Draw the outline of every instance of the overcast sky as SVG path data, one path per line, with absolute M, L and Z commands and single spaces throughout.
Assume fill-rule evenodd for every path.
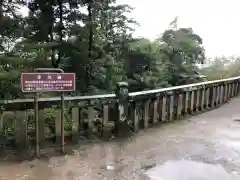
M 130 15 L 140 23 L 140 27 L 136 28 L 135 36 L 142 36 L 147 38 L 154 39 L 166 29 L 171 21 L 177 16 L 179 16 L 179 27 L 192 27 L 194 31 L 202 37 L 206 51 L 208 56 L 219 56 L 223 55 L 227 56 L 236 55 L 240 55 L 240 0 L 203 0 L 199 1 L 195 0 L 118 0 L 119 3 L 126 3 L 136 8 Z
M 195 33 L 196 33 L 202 37 L 205 49 L 208 57 L 219 56 L 226 55 L 224 56 L 240 55 L 240 0 L 203 0 L 199 1 L 195 0 L 117 0 L 118 3 L 129 4 L 136 9 L 129 15 L 140 23 L 140 27 L 136 28 L 135 36 L 140 36 L 148 38 L 152 40 L 157 37 L 167 29 L 170 22 L 177 16 L 179 17 L 178 23 L 178 27 L 192 27 Z M 28 12 L 24 9 L 22 13 L 26 14 Z

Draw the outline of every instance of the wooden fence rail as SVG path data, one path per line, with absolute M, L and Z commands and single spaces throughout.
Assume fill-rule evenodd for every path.
M 137 132 L 141 129 L 161 123 L 182 119 L 183 117 L 215 108 L 225 103 L 232 97 L 238 95 L 239 90 L 240 77 L 231 78 L 173 87 L 146 91 L 129 93 L 125 92 L 127 96 L 125 97 L 118 94 L 112 94 L 89 96 L 65 97 L 66 104 L 65 107 L 65 131 L 66 141 L 71 142 L 76 142 L 83 137 L 108 137 L 114 134 L 119 136 L 124 129 L 130 132 Z M 5 147 L 13 143 L 19 150 L 36 145 L 35 134 L 34 99 L 18 99 L 16 100 L 0 102 L 1 109 L 0 126 L 0 144 Z M 60 98 L 57 97 L 53 98 L 39 98 L 39 138 L 40 148 L 46 147 L 48 143 L 59 144 L 61 132 L 60 117 Z M 127 86 L 121 87 L 120 85 L 119 91 L 126 90 Z

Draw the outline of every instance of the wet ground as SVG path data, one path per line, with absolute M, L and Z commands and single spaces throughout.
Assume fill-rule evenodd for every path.
M 36 180 L 145 180 L 149 179 L 156 180 L 231 180 L 240 179 L 238 175 L 240 172 L 240 97 L 219 108 L 188 119 L 179 121 L 172 124 L 166 124 L 154 129 L 148 129 L 139 133 L 134 137 L 125 142 L 118 142 L 98 143 L 86 146 L 80 146 L 74 151 L 74 155 L 67 155 L 63 157 L 53 157 L 47 160 L 43 160 L 25 161 L 20 163 L 0 162 L 0 180 L 27 180 L 31 179 Z

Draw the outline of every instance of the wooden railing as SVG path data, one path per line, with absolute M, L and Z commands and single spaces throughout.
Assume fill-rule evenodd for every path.
M 113 135 L 121 136 L 121 132 L 125 131 L 130 132 L 136 132 L 143 128 L 147 128 L 157 124 L 182 119 L 183 117 L 215 108 L 226 102 L 232 97 L 238 95 L 239 91 L 240 76 L 232 78 L 205 82 L 180 86 L 153 90 L 129 93 L 126 97 L 119 96 L 119 94 L 112 94 L 89 96 L 65 97 L 65 130 L 66 142 L 77 142 L 80 138 L 109 137 Z M 20 149 L 36 145 L 35 138 L 35 132 L 34 103 L 34 99 L 19 99 L 8 101 L 2 101 L 0 105 L 2 110 L 1 112 L 0 127 L 1 136 L 0 143 L 5 147 L 10 142 Z M 61 100 L 57 97 L 52 98 L 39 98 L 39 125 L 39 143 L 41 149 L 52 143 L 58 145 L 60 140 L 61 131 L 60 116 L 60 108 Z

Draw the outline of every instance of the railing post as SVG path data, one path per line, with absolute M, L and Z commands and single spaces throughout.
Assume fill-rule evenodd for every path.
M 236 84 L 235 94 L 237 97 L 239 90 L 239 81 L 237 79 Z
M 158 109 L 160 96 L 159 93 L 156 98 L 153 103 L 154 103 L 153 106 L 153 122 L 155 125 L 158 121 L 159 116 Z
M 194 90 L 191 90 L 190 103 L 190 114 L 193 114 L 194 110 L 194 100 L 195 94 L 194 96 L 195 92 Z
M 144 128 L 148 128 L 149 120 L 149 108 L 150 100 L 148 99 L 144 104 Z
M 228 83 L 225 82 L 224 85 L 224 103 L 226 103 L 228 99 L 227 97 L 228 91 Z
M 200 104 L 201 96 L 200 98 L 201 93 L 201 89 L 197 89 L 196 92 L 196 102 L 195 100 L 196 104 L 196 111 L 197 113 L 200 109 Z
M 39 112 L 39 122 L 38 120 L 39 126 L 39 142 L 40 148 L 43 148 L 45 145 L 45 122 L 44 113 L 44 109 L 40 109 Z
M 162 118 L 161 118 L 163 122 L 167 121 L 167 97 L 166 93 L 164 93 L 162 99 L 163 97 L 162 102 L 162 113 L 161 111 Z
M 223 83 L 221 83 L 220 88 L 220 105 L 223 104 L 224 100 L 224 87 Z
M 201 106 L 201 111 L 204 111 L 205 105 L 206 89 L 205 86 L 201 88 L 201 105 L 200 108 Z
M 168 97 L 169 95 L 169 107 L 168 105 L 169 109 L 169 116 L 168 120 L 171 121 L 175 120 L 174 119 L 174 104 L 175 106 L 174 102 L 174 98 L 176 97 L 174 93 L 175 92 L 169 92 Z
M 182 115 L 183 109 L 183 96 L 182 92 L 179 92 L 177 98 L 177 112 L 176 119 L 179 120 L 180 120 Z
M 216 90 L 215 83 L 211 88 L 211 108 L 214 108 L 215 106 L 216 94 Z
M 15 130 L 16 144 L 19 151 L 23 151 L 26 148 L 27 144 L 28 137 L 27 136 L 27 123 L 28 119 L 26 111 L 16 111 L 15 114 L 15 119 L 16 117 L 15 121 L 16 125 L 15 128 L 16 128 Z
M 189 115 L 190 103 L 189 104 L 190 93 L 188 89 L 185 93 L 185 99 L 184 97 L 185 102 L 183 103 L 185 103 L 184 110 L 184 114 L 185 116 Z
M 120 132 L 120 131 L 124 129 L 125 130 L 130 130 L 128 124 L 128 103 L 129 97 L 128 88 L 128 84 L 125 82 L 119 82 L 118 84 L 117 82 L 116 92 L 115 90 L 117 101 L 118 111 L 118 115 L 115 126 L 116 134 L 118 137 Z M 133 122 L 133 124 L 136 124 L 136 122 Z
M 79 130 L 79 126 L 80 112 L 78 107 L 73 107 L 71 112 L 72 114 L 72 140 L 76 143 L 78 142 Z

